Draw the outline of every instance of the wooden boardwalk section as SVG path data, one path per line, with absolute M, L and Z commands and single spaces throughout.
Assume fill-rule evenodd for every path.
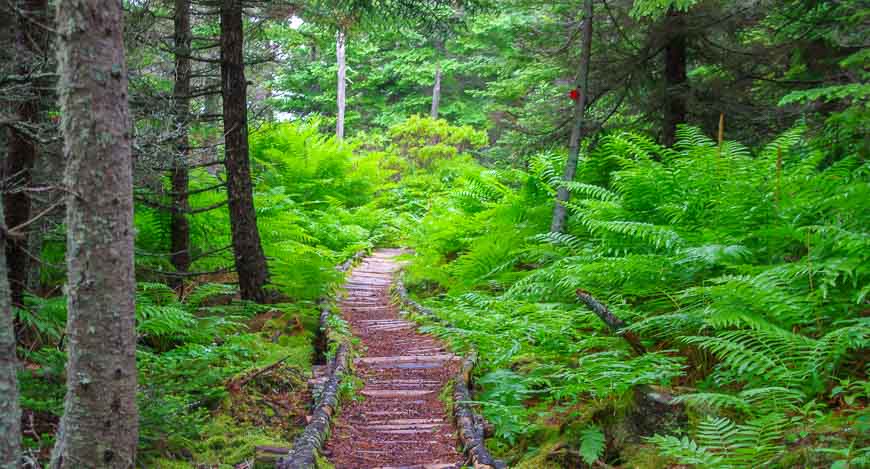
M 395 259 L 402 251 L 383 249 L 375 252 L 352 270 L 344 286 L 346 293 L 339 304 L 343 316 L 349 323 L 354 336 L 360 339 L 363 356 L 355 360 L 355 376 L 362 381 L 359 400 L 343 402 L 331 437 L 323 451 L 337 469 L 441 469 L 461 467 L 464 459 L 458 448 L 457 434 L 442 398 L 450 394 L 442 392 L 459 369 L 459 357 L 447 352 L 438 339 L 416 332 L 416 324 L 399 318 L 399 309 L 390 303 L 390 286 L 399 266 Z

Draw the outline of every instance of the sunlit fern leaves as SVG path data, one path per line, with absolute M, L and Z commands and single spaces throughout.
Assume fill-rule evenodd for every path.
M 628 164 L 632 160 L 647 160 L 661 158 L 670 158 L 673 154 L 672 150 L 668 149 L 657 144 L 654 140 L 647 136 L 629 132 L 619 132 L 604 136 L 596 153 L 603 153 L 613 157 L 620 158 L 623 164 Z
M 728 394 L 721 392 L 699 392 L 684 394 L 676 397 L 674 402 L 687 404 L 700 411 L 711 414 L 715 414 L 725 411 L 738 411 L 741 415 L 756 416 L 774 413 L 794 412 L 805 398 L 804 394 L 798 390 L 791 388 L 779 386 L 765 386 L 746 389 L 734 394 Z
M 205 283 L 197 285 L 185 298 L 185 302 L 189 307 L 196 308 L 202 307 L 207 300 L 217 298 L 231 298 L 238 293 L 238 287 L 233 285 L 214 283 Z
M 528 163 L 530 173 L 549 194 L 555 195 L 557 186 L 564 182 L 562 178 L 562 173 L 564 166 L 565 156 L 559 153 L 551 152 L 547 152 L 537 154 L 530 158 Z
M 453 195 L 457 198 L 460 204 L 467 204 L 480 206 L 482 207 L 499 201 L 509 193 L 509 189 L 500 183 L 494 175 L 483 174 L 474 176 L 467 176 L 458 184 L 461 189 L 454 191 Z
M 731 369 L 745 381 L 756 383 L 765 383 L 790 387 L 799 387 L 808 384 L 813 366 L 810 361 L 816 346 L 813 340 L 787 331 L 771 328 L 769 329 L 739 330 L 721 332 L 713 336 L 688 336 L 680 338 L 683 343 L 696 346 L 713 354 L 720 360 L 722 365 Z
M 592 184 L 588 184 L 575 181 L 561 181 L 559 185 L 566 187 L 573 196 L 586 196 L 584 197 L 599 199 L 605 201 L 617 201 L 620 197 L 619 195 L 605 188 Z
M 499 234 L 479 239 L 472 250 L 458 257 L 451 265 L 450 271 L 458 283 L 465 288 L 470 288 L 511 269 L 516 263 L 519 257 L 515 247 L 517 238 L 508 234 Z
M 685 437 L 681 438 L 657 435 L 648 440 L 656 445 L 662 454 L 671 458 L 677 462 L 703 468 L 722 468 L 767 467 L 779 458 L 785 446 L 781 442 L 786 422 L 785 417 L 780 414 L 769 414 L 763 417 L 751 420 L 744 424 L 738 424 L 724 417 L 707 417 L 699 423 L 694 440 Z
M 548 232 L 533 236 L 531 240 L 538 242 L 544 242 L 567 247 L 573 253 L 578 253 L 582 251 L 587 244 L 587 241 L 577 236 L 568 233 Z
M 25 326 L 39 334 L 44 341 L 60 340 L 65 327 L 67 315 L 67 298 L 63 296 L 44 298 L 34 295 L 26 294 L 24 298 L 25 308 L 15 308 L 16 318 Z

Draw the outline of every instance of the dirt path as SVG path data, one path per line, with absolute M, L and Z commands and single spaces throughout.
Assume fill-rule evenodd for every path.
M 458 358 L 447 352 L 437 340 L 417 332 L 414 323 L 399 318 L 398 308 L 390 304 L 389 290 L 392 279 L 399 266 L 393 259 L 402 252 L 395 250 L 379 250 L 366 259 L 350 273 L 345 285 L 347 296 L 339 303 L 343 316 L 350 324 L 353 333 L 361 342 L 364 357 L 355 360 L 355 375 L 362 380 L 361 399 L 343 403 L 333 433 L 324 450 L 337 469 L 388 468 L 417 469 L 460 468 L 463 458 L 457 449 L 458 441 L 440 394 L 459 367 Z

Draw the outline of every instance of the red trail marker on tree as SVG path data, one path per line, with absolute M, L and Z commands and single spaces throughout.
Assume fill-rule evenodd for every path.
M 577 88 L 570 90 L 568 94 L 571 100 L 576 101 L 578 101 L 580 96 L 580 92 Z

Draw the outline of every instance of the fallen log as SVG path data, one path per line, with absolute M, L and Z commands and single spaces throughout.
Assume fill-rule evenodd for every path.
M 228 389 L 233 392 L 237 392 L 249 382 L 258 376 L 274 369 L 291 357 L 288 355 L 269 365 L 248 373 L 247 375 L 231 380 L 227 385 Z
M 628 325 L 615 315 L 603 304 L 597 300 L 589 293 L 581 289 L 577 289 L 576 294 L 579 299 L 603 321 L 614 333 L 623 337 L 638 355 L 642 355 L 646 353 L 646 349 L 642 344 L 638 336 L 632 332 L 624 330 Z
M 453 391 L 454 409 L 454 414 L 463 448 L 467 456 L 469 464 L 475 469 L 501 469 L 507 467 L 504 463 L 493 458 L 488 451 L 485 445 L 485 431 L 483 418 L 475 413 L 471 403 L 472 399 L 470 389 L 471 373 L 476 361 L 476 354 L 471 354 L 464 360 L 455 380 Z
M 339 389 L 343 377 L 349 370 L 349 362 L 351 346 L 349 338 L 343 337 L 337 345 L 337 352 L 328 365 L 328 377 L 324 385 L 312 416 L 302 433 L 294 441 L 293 446 L 285 456 L 278 459 L 275 465 L 276 469 L 308 469 L 315 468 L 317 456 L 328 438 L 331 427 L 331 420 L 337 409 Z M 329 335 L 328 319 L 331 313 L 329 302 L 325 297 L 318 302 L 321 309 L 320 322 L 321 330 L 328 342 L 334 339 Z M 336 268 L 340 272 L 344 272 L 351 268 L 355 263 L 365 255 L 365 251 L 360 251 Z
M 328 438 L 331 426 L 331 419 L 338 407 L 338 394 L 342 376 L 346 373 L 350 347 L 349 342 L 345 341 L 340 344 L 332 364 L 330 376 L 325 385 L 319 402 L 313 414 L 310 422 L 302 433 L 294 441 L 293 447 L 287 456 L 280 459 L 276 465 L 276 469 L 308 469 L 316 467 L 316 457 Z
M 645 436 L 650 436 L 670 422 L 681 422 L 686 420 L 685 409 L 681 404 L 675 403 L 672 395 L 658 390 L 649 385 L 639 384 L 634 388 L 635 408 L 630 414 L 628 418 L 634 428 L 634 433 Z M 639 356 L 647 353 L 638 336 L 632 332 L 624 329 L 629 325 L 613 314 L 606 306 L 584 290 L 578 289 L 576 293 L 578 298 L 604 322 L 614 333 L 623 337 Z

